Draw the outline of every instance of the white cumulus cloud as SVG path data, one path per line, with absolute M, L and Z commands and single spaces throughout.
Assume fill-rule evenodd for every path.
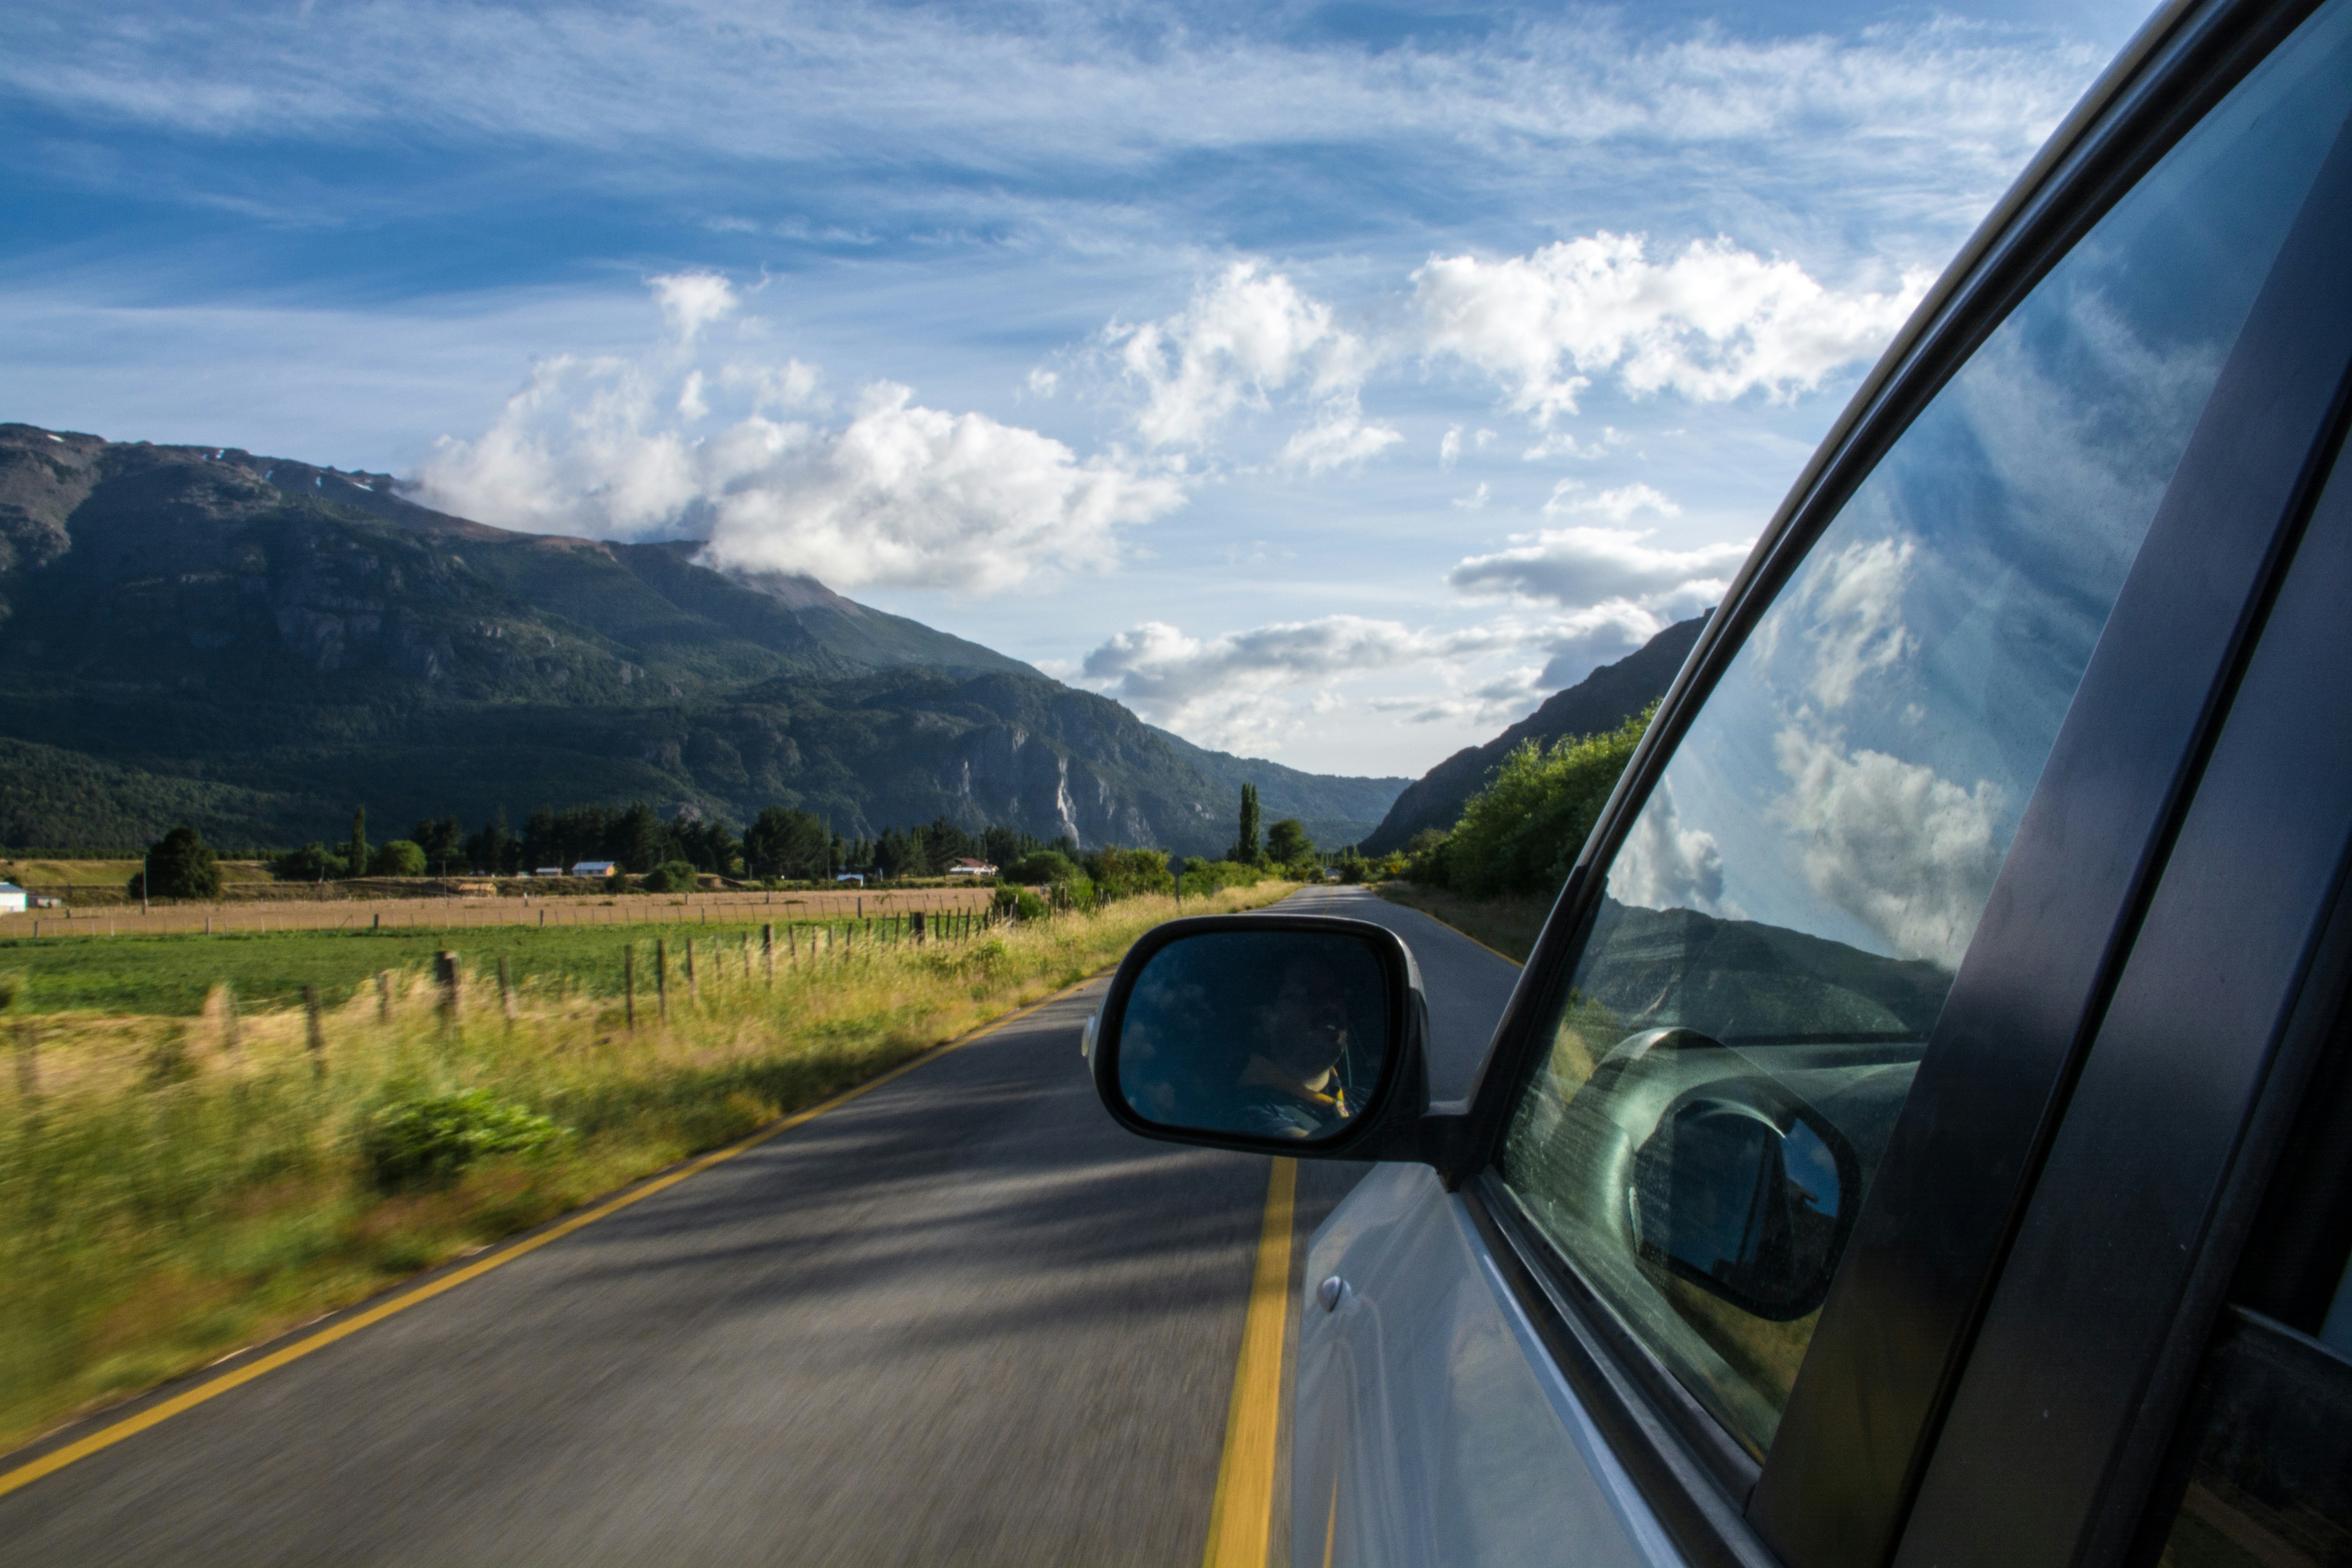
M 1743 918 L 1743 910 L 1725 900 L 1724 865 L 1717 841 L 1710 832 L 1685 825 L 1680 818 L 1670 780 L 1661 782 L 1632 827 L 1610 870 L 1608 893 L 1622 903 L 1652 910 L 1687 909 L 1727 918 Z
M 982 415 L 923 407 L 906 386 L 880 381 L 864 389 L 845 426 L 827 424 L 815 370 L 801 363 L 736 359 L 708 365 L 710 329 L 740 310 L 740 300 L 724 278 L 680 274 L 650 281 L 667 329 L 656 346 L 636 359 L 556 357 L 541 362 L 490 428 L 470 440 L 445 439 L 419 476 L 420 491 L 436 506 L 500 526 L 601 537 L 708 537 L 708 558 L 717 564 L 810 574 L 840 589 L 878 585 L 994 592 L 1064 570 L 1108 567 L 1118 557 L 1119 530 L 1168 513 L 1186 499 L 1180 467 L 1171 462 L 1135 462 L 1115 448 L 1085 459 L 1057 439 Z M 732 421 L 703 428 L 722 403 Z
M 1503 382 L 1509 406 L 1548 428 L 1559 415 L 1576 413 L 1580 395 L 1601 375 L 1612 375 L 1634 396 L 1670 391 L 1701 403 L 1727 401 L 1754 391 L 1782 398 L 1817 386 L 1828 372 L 1879 352 L 1931 280 L 1926 273 L 1907 274 L 1899 289 L 1886 292 L 1842 292 L 1825 288 L 1792 260 L 1763 258 L 1724 238 L 1695 242 L 1663 262 L 1648 258 L 1644 236 L 1601 232 L 1541 247 L 1529 255 L 1488 260 L 1467 255 L 1433 257 L 1412 275 L 1424 353 L 1455 358 Z
M 1133 417 L 1138 433 L 1152 447 L 1202 447 L 1241 410 L 1267 411 L 1280 394 L 1313 411 L 1283 448 L 1280 461 L 1311 474 L 1360 461 L 1402 438 L 1398 431 L 1365 420 L 1359 390 L 1376 356 L 1363 340 L 1338 325 L 1329 306 L 1306 294 L 1286 276 L 1255 259 L 1234 262 L 1171 317 L 1138 323 L 1112 322 L 1103 332 L 1124 375 L 1142 389 L 1146 399 Z
M 1775 756 L 1790 786 L 1775 806 L 1780 821 L 1801 839 L 1801 867 L 1812 889 L 1884 938 L 1896 953 L 1956 970 L 1990 893 L 2005 847 L 1995 835 L 2006 804 L 2005 791 L 1989 780 L 1963 788 L 1929 768 L 1868 749 L 1847 751 L 1835 740 L 1794 724 L 1775 735 Z

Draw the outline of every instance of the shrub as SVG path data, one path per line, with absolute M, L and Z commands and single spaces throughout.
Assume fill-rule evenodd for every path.
M 374 850 L 371 859 L 371 872 L 377 877 L 411 878 L 423 876 L 426 869 L 426 856 L 423 847 L 413 840 L 396 839 L 388 841 Z
M 1166 894 L 1171 890 L 1174 879 L 1170 871 L 1165 851 L 1108 847 L 1085 857 L 1086 875 L 1106 898 L 1123 899 L 1145 893 Z
M 1214 861 L 1193 859 L 1186 863 L 1181 884 L 1183 896 L 1193 898 L 1207 898 L 1227 888 L 1254 886 L 1266 879 L 1267 873 L 1258 866 L 1226 860 Z
M 539 1152 L 556 1142 L 562 1133 L 550 1119 L 495 1100 L 486 1089 L 452 1094 L 401 1100 L 383 1106 L 369 1119 L 360 1144 L 371 1179 L 381 1191 L 391 1192 L 447 1183 L 482 1155 Z
M 1499 765 L 1486 788 L 1472 798 L 1452 833 L 1432 851 L 1443 868 L 1439 883 L 1475 897 L 1549 892 L 1559 887 L 1654 711 L 1654 703 L 1612 731 L 1587 737 L 1563 737 L 1547 750 L 1532 740 L 1522 743 Z M 1428 880 L 1415 868 L 1413 880 Z
M 1450 836 L 1444 830 L 1429 828 L 1415 834 L 1405 847 L 1402 873 L 1406 879 L 1423 886 L 1443 887 L 1447 885 L 1447 850 Z
M 645 890 L 655 892 L 678 892 L 690 891 L 697 886 L 698 872 L 691 863 L 682 860 L 673 860 L 656 868 L 643 879 L 642 885 Z
M 1079 875 L 1078 868 L 1070 858 L 1057 851 L 1047 849 L 1033 852 L 1012 866 L 1002 869 L 1001 875 L 1015 882 L 1034 885 L 1069 881 Z
M 272 874 L 279 879 L 297 881 L 318 881 L 323 879 L 339 879 L 348 875 L 348 862 L 344 857 L 331 851 L 320 843 L 313 842 L 279 856 L 272 863 Z

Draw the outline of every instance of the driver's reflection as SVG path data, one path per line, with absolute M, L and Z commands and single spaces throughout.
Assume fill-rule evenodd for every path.
M 1238 1079 L 1240 1121 L 1244 1130 L 1262 1136 L 1304 1139 L 1319 1135 L 1353 1114 L 1338 1069 L 1349 1045 L 1349 1016 L 1340 982 L 1329 966 L 1319 960 L 1301 959 L 1289 964 L 1273 1001 L 1258 1012 L 1258 1047 L 1247 1058 Z

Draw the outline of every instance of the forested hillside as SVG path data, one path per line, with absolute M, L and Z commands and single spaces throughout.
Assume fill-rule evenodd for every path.
M 217 842 L 291 844 L 335 837 L 359 802 L 394 822 L 452 813 L 471 821 L 551 805 L 631 802 L 745 824 L 768 805 L 811 810 L 853 837 L 940 818 L 1096 844 L 1150 844 L 1196 855 L 1224 847 L 1240 782 L 1255 781 L 1269 816 L 1300 817 L 1320 842 L 1348 842 L 1370 830 L 1406 781 L 1329 777 L 1202 750 L 992 650 L 841 597 L 809 577 L 727 574 L 695 564 L 693 542 L 625 545 L 501 531 L 414 505 L 383 475 L 343 473 L 228 449 L 156 447 L 0 425 L 0 842 L 51 848 L 142 843 L 186 820 Z

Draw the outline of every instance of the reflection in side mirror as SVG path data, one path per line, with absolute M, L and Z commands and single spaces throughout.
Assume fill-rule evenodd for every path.
M 1124 964 L 1088 1041 L 1104 1099 L 1137 1131 L 1186 1134 L 1238 1146 L 1334 1143 L 1349 1138 L 1381 1095 L 1401 1055 L 1405 1019 L 1406 961 L 1394 937 L 1374 926 L 1296 917 L 1226 917 L 1176 923 L 1151 933 Z
M 1635 1154 L 1629 1205 L 1636 1245 L 1644 1256 L 1700 1288 L 1768 1321 L 1790 1321 L 1813 1310 L 1824 1299 L 1838 1256 L 1855 1181 L 1854 1162 L 1839 1134 L 1769 1097 L 1740 1093 L 1747 1085 L 1724 1082 L 1693 1093 L 1670 1109 Z

